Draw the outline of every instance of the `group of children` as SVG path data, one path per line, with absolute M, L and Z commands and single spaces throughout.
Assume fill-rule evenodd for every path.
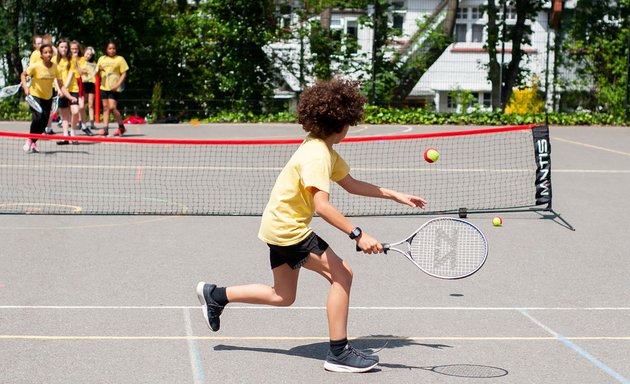
M 52 127 L 52 112 L 55 92 L 58 96 L 58 110 L 62 125 L 64 140 L 57 141 L 57 145 L 76 144 L 72 139 L 78 126 L 88 136 L 93 136 L 95 109 L 96 77 L 100 76 L 101 82 L 98 90 L 103 107 L 103 119 L 104 127 L 98 132 L 102 136 L 108 136 L 110 115 L 114 117 L 119 127 L 113 136 L 122 136 L 126 131 L 122 116 L 116 106 L 129 69 L 125 59 L 117 54 L 116 42 L 110 41 L 106 47 L 106 54 L 95 60 L 96 50 L 92 47 L 83 48 L 78 41 L 63 38 L 58 40 L 55 46 L 51 35 L 33 37 L 33 50 L 27 67 L 21 75 L 21 83 L 25 96 L 31 96 L 41 108 L 41 112 L 31 107 L 32 118 L 30 134 L 54 134 Z M 37 153 L 37 139 L 28 139 L 24 147 L 25 152 Z M 89 109 L 86 114 L 86 101 Z

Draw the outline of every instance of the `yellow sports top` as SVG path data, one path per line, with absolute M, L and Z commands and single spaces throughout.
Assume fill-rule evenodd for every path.
M 32 95 L 41 99 L 47 100 L 52 98 L 53 83 L 55 79 L 58 79 L 61 83 L 62 79 L 61 73 L 58 69 L 57 64 L 53 63 L 50 68 L 45 66 L 42 61 L 40 61 L 30 65 L 27 69 L 27 75 L 31 77 L 30 92 Z
M 313 231 L 309 226 L 315 211 L 312 194 L 307 188 L 312 187 L 330 193 L 330 181 L 339 181 L 348 175 L 350 168 L 340 155 L 333 149 L 329 149 L 325 142 L 318 138 L 308 136 L 292 156 L 279 175 L 273 188 L 267 205 L 263 213 L 258 237 L 266 243 L 284 246 L 296 244 L 306 238 Z

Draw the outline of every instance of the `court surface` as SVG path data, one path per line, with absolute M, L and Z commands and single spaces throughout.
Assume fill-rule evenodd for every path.
M 342 383 L 630 383 L 630 237 L 625 222 L 630 213 L 630 129 L 615 127 L 551 127 L 554 208 L 576 231 L 551 214 L 527 213 L 503 214 L 504 226 L 492 227 L 492 214 L 471 215 L 467 218 L 486 234 L 491 248 L 485 268 L 472 277 L 456 281 L 442 281 L 423 274 L 399 255 L 366 255 L 355 253 L 353 242 L 320 219 L 313 219 L 313 227 L 353 267 L 354 279 L 348 332 L 354 346 L 379 352 L 381 364 L 366 374 L 337 374 L 322 370 L 328 346 L 325 305 L 328 282 L 306 270 L 301 273 L 298 297 L 293 307 L 277 308 L 233 304 L 224 311 L 221 331 L 212 334 L 204 323 L 194 290 L 198 281 L 210 281 L 222 285 L 271 282 L 266 245 L 257 240 L 259 217 L 119 216 L 82 216 L 0 215 L 0 383 Z M 227 124 L 195 125 L 130 125 L 129 134 L 141 137 L 186 138 L 295 138 L 304 136 L 298 125 Z M 353 222 L 383 241 L 396 241 L 431 217 L 352 217 Z M 463 130 L 471 127 L 361 125 L 351 129 L 351 136 Z M 29 124 L 1 122 L 0 130 L 26 132 Z

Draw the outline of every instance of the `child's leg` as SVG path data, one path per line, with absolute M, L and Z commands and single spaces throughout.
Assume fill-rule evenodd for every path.
M 90 128 L 94 127 L 93 123 L 95 119 L 95 109 L 94 105 L 95 99 L 95 94 L 93 93 L 89 93 L 87 94 L 88 100 L 88 107 L 90 124 Z
M 70 109 L 69 107 L 59 108 L 60 115 L 62 119 L 62 127 L 64 137 L 69 135 L 69 127 L 70 113 Z
M 350 267 L 329 247 L 321 256 L 311 254 L 307 262 L 304 267 L 321 275 L 331 283 L 327 303 L 327 311 L 330 339 L 333 340 L 342 340 L 347 338 L 347 329 L 349 301 L 353 275 Z
M 277 306 L 290 306 L 295 300 L 300 268 L 292 269 L 288 264 L 284 264 L 273 269 L 274 287 L 262 284 L 253 284 L 227 287 L 226 290 L 227 297 L 229 302 L 238 302 L 252 304 L 263 304 Z

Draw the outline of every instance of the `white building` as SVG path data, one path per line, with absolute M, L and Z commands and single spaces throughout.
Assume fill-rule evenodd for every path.
M 457 4 L 453 33 L 454 43 L 450 44 L 416 83 L 407 96 L 406 102 L 415 105 L 432 105 L 437 111 L 461 111 L 462 106 L 456 105 L 453 95 L 462 91 L 468 91 L 475 99 L 468 108 L 474 105 L 479 108 L 489 108 L 491 103 L 491 84 L 487 77 L 488 53 L 483 47 L 487 39 L 487 16 L 480 7 L 486 0 L 460 0 L 456 2 L 445 0 L 399 0 L 391 2 L 390 15 L 390 27 L 401 30 L 401 37 L 390 46 L 401 53 L 406 49 L 409 55 L 422 44 L 422 32 L 418 37 L 419 25 L 431 15 L 435 16 L 434 28 L 446 18 L 449 4 Z M 527 69 L 529 82 L 535 82 L 544 90 L 546 80 L 552 82 L 552 70 L 545 76 L 548 62 L 550 66 L 554 63 L 553 51 L 547 49 L 548 40 L 552 45 L 555 38 L 549 19 L 554 6 L 562 6 L 563 0 L 550 0 L 545 8 L 531 24 L 532 29 L 531 44 L 524 47 L 527 54 L 521 62 L 521 67 Z M 371 14 L 373 9 L 357 11 L 332 10 L 330 25 L 331 30 L 338 30 L 356 38 L 360 46 L 355 55 L 357 63 L 369 64 L 372 56 L 373 31 L 361 25 L 358 18 Z M 276 60 L 286 82 L 284 97 L 300 90 L 299 71 L 300 55 L 309 55 L 308 38 L 300 44 L 297 40 L 291 43 L 273 45 L 272 49 L 278 59 L 283 56 L 285 60 Z M 498 60 L 507 63 L 511 60 L 511 45 L 506 43 L 504 47 L 498 47 Z M 287 15 L 283 21 L 288 28 L 298 28 L 297 15 Z M 516 15 L 514 10 L 508 8 L 505 16 L 506 24 L 515 23 Z M 355 73 L 356 78 L 363 76 L 363 81 L 369 81 L 365 73 Z M 565 6 L 574 7 L 575 0 L 565 1 Z M 304 83 L 309 84 L 313 79 L 304 78 Z M 498 16 L 499 23 L 503 17 L 502 11 Z

